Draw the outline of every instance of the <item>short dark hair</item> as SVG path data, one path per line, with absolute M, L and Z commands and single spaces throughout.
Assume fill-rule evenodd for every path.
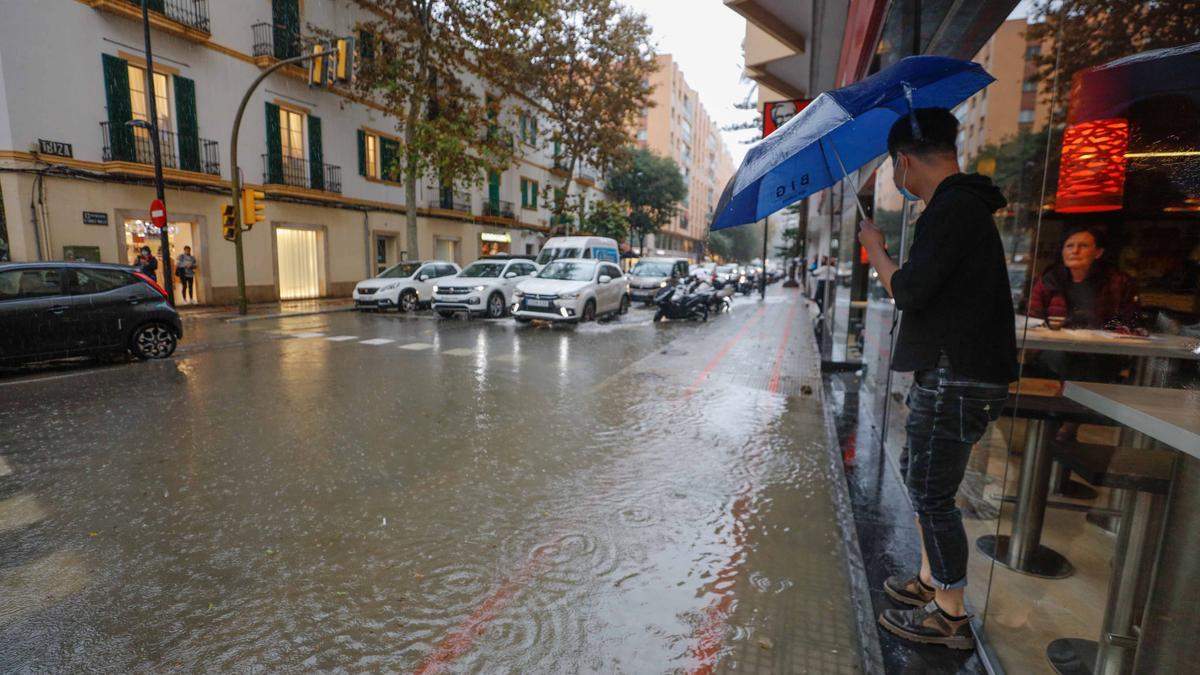
M 1106 248 L 1106 240 L 1104 232 L 1093 225 L 1087 224 L 1078 224 L 1069 227 L 1063 234 L 1060 246 L 1060 250 L 1064 247 L 1068 239 L 1077 234 L 1083 233 L 1087 233 L 1091 235 L 1097 248 L 1102 249 Z
M 957 154 L 956 144 L 958 129 L 958 119 L 946 108 L 920 108 L 915 110 L 916 124 L 918 128 L 919 137 L 915 136 L 911 114 L 902 116 L 892 125 L 887 138 L 888 153 L 894 159 L 899 152 L 923 157 L 935 154 Z

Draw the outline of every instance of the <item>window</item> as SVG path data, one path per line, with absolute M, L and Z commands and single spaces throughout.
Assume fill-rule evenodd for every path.
M 623 276 L 619 267 L 609 264 L 602 265 L 601 274 L 610 276 L 613 279 L 619 279 Z
M 84 269 L 72 270 L 69 276 L 70 282 L 69 286 L 71 294 L 78 295 L 102 293 L 114 290 L 134 283 L 136 278 L 130 274 L 116 270 L 102 269 Z
M 1025 80 L 1022 84 L 1022 92 L 1035 92 L 1037 89 L 1037 83 L 1032 80 Z
M 0 272 L 0 301 L 29 299 L 62 295 L 60 270 L 56 268 L 41 268 L 39 269 L 19 269 Z
M 523 142 L 530 145 L 536 145 L 538 134 L 538 122 L 537 118 L 529 115 L 521 114 L 519 118 L 520 135 Z
M 426 265 L 420 269 L 416 276 L 417 280 L 422 276 L 429 278 L 435 278 L 438 276 L 437 271 L 437 265 Z
M 1034 44 L 1032 45 L 1028 45 L 1025 54 L 1026 60 L 1040 55 L 1041 51 L 1040 49 L 1040 45 Z
M 453 276 L 457 273 L 456 269 L 452 266 L 448 265 L 437 265 L 437 277 L 442 277 Z
M 303 114 L 289 109 L 280 108 L 281 149 L 284 158 L 296 160 L 302 160 L 304 156 L 304 145 Z
M 146 91 L 145 69 L 135 65 L 129 64 L 129 85 L 133 120 L 149 121 L 149 107 Z M 154 76 L 155 104 L 160 130 L 171 130 L 169 92 L 169 83 L 167 74 L 155 72 Z M 146 129 L 135 128 L 135 133 L 146 134 Z
M 539 186 L 538 182 L 529 179 L 521 178 L 521 203 L 523 208 L 532 209 L 538 208 L 538 198 Z
M 1035 119 L 1035 112 L 1032 110 L 1021 110 L 1019 113 L 1019 123 L 1026 124 L 1033 123 Z
M 647 129 L 642 129 L 637 132 L 637 141 L 647 141 Z
M 365 175 L 372 178 L 378 178 L 381 173 L 379 167 L 379 137 L 373 134 L 364 134 L 365 170 Z

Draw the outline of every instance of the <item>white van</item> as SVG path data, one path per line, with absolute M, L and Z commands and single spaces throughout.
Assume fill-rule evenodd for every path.
M 583 259 L 592 259 L 619 264 L 620 259 L 617 242 L 610 238 L 587 236 L 552 237 L 543 246 L 535 262 L 541 268 L 551 261 L 564 258 Z

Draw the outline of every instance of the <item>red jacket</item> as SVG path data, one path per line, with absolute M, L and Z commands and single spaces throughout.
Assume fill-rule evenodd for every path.
M 1130 328 L 1136 327 L 1139 321 L 1138 316 L 1139 304 L 1134 283 L 1131 279 L 1118 271 L 1102 267 L 1094 270 L 1084 282 L 1096 286 L 1094 315 L 1088 325 L 1070 327 L 1109 328 L 1120 325 Z M 1050 268 L 1034 282 L 1028 305 L 1028 316 L 1045 319 L 1049 316 L 1071 316 L 1065 289 L 1071 281 L 1070 272 L 1061 264 Z

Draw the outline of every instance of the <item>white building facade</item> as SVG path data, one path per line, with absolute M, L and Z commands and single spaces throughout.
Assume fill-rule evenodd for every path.
M 408 256 L 405 222 L 407 208 L 418 211 L 418 252 L 422 258 L 444 258 L 464 265 L 489 252 L 536 253 L 550 229 L 552 214 L 543 193 L 562 182 L 554 173 L 553 152 L 535 139 L 516 137 L 519 159 L 503 173 L 482 177 L 469 193 L 441 189 L 432 179 L 420 182 L 416 204 L 406 204 L 403 183 L 387 180 L 385 168 L 399 133 L 397 120 L 372 103 L 343 90 L 309 89 L 303 69 L 286 67 L 266 78 L 250 99 L 241 125 L 238 154 L 244 184 L 266 193 L 265 220 L 244 233 L 247 291 L 250 302 L 349 295 L 355 283 Z M 144 243 L 163 256 L 147 209 L 155 195 L 149 130 L 133 125 L 148 118 L 140 2 L 133 0 L 0 0 L 0 261 L 83 259 L 129 264 Z M 222 238 L 221 208 L 229 202 L 229 140 L 237 105 L 249 84 L 266 68 L 306 44 L 308 25 L 346 36 L 370 16 L 348 0 L 150 0 L 156 92 L 172 259 L 188 245 L 200 263 L 195 286 L 200 303 L 231 304 L 237 295 L 233 244 Z M 593 172 L 574 180 L 571 188 L 590 203 L 603 197 Z M 501 123 L 516 129 L 519 111 L 507 105 Z

